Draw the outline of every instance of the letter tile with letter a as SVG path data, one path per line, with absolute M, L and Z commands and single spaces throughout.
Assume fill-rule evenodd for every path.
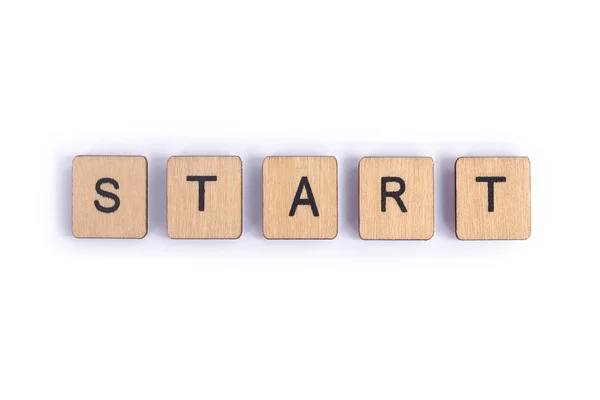
M 338 192 L 337 161 L 335 157 L 325 156 L 316 156 L 312 157 L 266 157 L 263 163 L 263 233 L 266 239 L 333 239 L 337 236 L 338 228 Z
M 238 239 L 242 233 L 242 162 L 239 156 L 174 156 L 169 159 L 167 165 L 167 229 L 169 237 L 175 239 Z
M 148 179 L 146 158 L 141 156 L 76 156 L 72 164 L 72 231 L 74 236 L 78 238 L 143 238 L 147 232 L 147 191 Z
M 367 240 L 430 240 L 434 233 L 434 164 L 432 158 L 426 157 L 364 157 L 359 164 L 359 230 L 361 238 Z
M 456 235 L 459 240 L 523 240 L 529 238 L 531 231 L 530 170 L 530 160 L 526 157 L 466 157 L 458 159 L 455 165 L 456 203 Z

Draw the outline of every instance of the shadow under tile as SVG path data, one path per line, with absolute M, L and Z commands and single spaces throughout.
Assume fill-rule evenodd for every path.
M 353 156 L 353 157 L 342 158 L 338 167 L 339 169 L 338 173 L 340 177 L 340 195 L 339 204 L 341 205 L 340 209 L 343 213 L 344 223 L 340 224 L 340 230 L 346 231 L 345 233 L 350 237 L 354 239 L 360 239 L 359 232 L 359 177 L 358 173 L 360 157 Z
M 57 220 L 58 230 L 61 235 L 72 237 L 72 166 L 73 156 L 60 156 L 57 162 L 57 173 L 58 175 L 56 181 L 58 182 L 57 197 Z
M 455 238 L 455 185 L 454 166 L 456 161 L 456 157 L 442 157 L 436 160 L 437 171 L 435 172 L 440 175 L 436 180 L 436 187 L 439 191 L 436 195 L 436 203 L 441 211 L 441 219 L 442 223 L 438 225 L 439 233 L 446 237 L 450 237 Z
M 163 237 L 168 237 L 167 232 L 167 164 L 168 156 L 160 155 L 151 155 L 147 157 L 148 159 L 148 234 L 157 235 Z
M 264 157 L 256 156 L 248 156 L 243 161 L 243 235 L 248 235 L 263 238 L 262 227 L 262 164 Z

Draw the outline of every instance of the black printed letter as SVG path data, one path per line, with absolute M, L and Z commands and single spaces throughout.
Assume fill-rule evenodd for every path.
M 488 212 L 494 212 L 494 183 L 499 182 L 506 182 L 506 177 L 499 176 L 497 177 L 476 177 L 476 182 L 487 182 L 488 186 L 487 185 L 488 193 Z
M 298 205 L 310 205 L 312 210 L 313 216 L 318 217 L 319 213 L 317 207 L 310 184 L 307 177 L 303 176 L 300 181 L 289 215 L 291 217 L 295 215 Z M 307 195 L 307 199 L 302 199 L 301 196 L 304 188 L 306 188 Z
M 199 182 L 199 201 L 198 210 L 201 212 L 205 210 L 205 182 L 213 182 L 217 181 L 217 176 L 187 176 L 187 181 L 195 181 Z
M 111 178 L 101 178 L 96 182 L 95 189 L 100 196 L 108 198 L 114 200 L 114 205 L 110 207 L 106 207 L 102 206 L 98 200 L 94 200 L 94 205 L 98 211 L 106 213 L 110 213 L 114 212 L 119 208 L 120 204 L 120 199 L 116 194 L 106 191 L 101 188 L 101 185 L 106 184 L 111 184 L 115 189 L 119 189 L 119 185 L 117 181 Z
M 381 212 L 386 212 L 386 201 L 388 196 L 395 199 L 402 212 L 408 212 L 403 202 L 400 197 L 405 191 L 405 184 L 404 180 L 398 177 L 381 177 Z M 396 181 L 400 186 L 399 190 L 395 191 L 387 191 L 387 183 Z

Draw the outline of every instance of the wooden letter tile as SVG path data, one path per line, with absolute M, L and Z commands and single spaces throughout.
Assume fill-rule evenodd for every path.
M 72 231 L 74 236 L 80 238 L 143 238 L 147 232 L 147 161 L 145 157 L 137 156 L 76 156 L 72 164 Z
M 434 170 L 432 157 L 364 157 L 359 164 L 359 230 L 361 238 L 367 240 L 430 240 L 434 233 Z
M 238 239 L 242 233 L 242 162 L 240 158 L 235 156 L 174 156 L 169 159 L 167 165 L 168 196 L 167 227 L 169 237 L 175 239 Z
M 314 157 L 266 157 L 263 163 L 263 233 L 266 239 L 332 239 L 337 236 L 338 226 L 338 201 L 337 160 L 333 157 L 316 156 Z
M 529 238 L 531 231 L 530 174 L 530 160 L 526 157 L 466 157 L 458 159 L 455 166 L 456 186 L 456 236 L 462 240 L 521 240 Z

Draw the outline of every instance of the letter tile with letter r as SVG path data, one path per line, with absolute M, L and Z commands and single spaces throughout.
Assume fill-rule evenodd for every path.
M 316 156 L 312 157 L 266 157 L 263 163 L 263 233 L 266 239 L 332 239 L 337 236 L 338 228 L 338 192 L 337 161 L 335 157 L 325 156 Z
M 146 158 L 141 156 L 78 156 L 73 159 L 72 168 L 72 231 L 74 236 L 78 238 L 143 238 L 147 232 L 147 202 L 148 170 Z
M 434 233 L 434 166 L 433 159 L 429 157 L 364 157 L 359 164 L 359 230 L 361 238 L 367 240 L 430 240 Z
M 169 237 L 175 239 L 238 239 L 242 233 L 242 162 L 240 157 L 234 156 L 172 156 L 167 163 L 167 229 Z
M 464 157 L 458 159 L 455 164 L 456 206 L 456 237 L 462 240 L 521 240 L 528 239 L 531 233 L 530 167 L 530 160 L 526 157 Z

